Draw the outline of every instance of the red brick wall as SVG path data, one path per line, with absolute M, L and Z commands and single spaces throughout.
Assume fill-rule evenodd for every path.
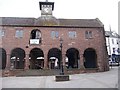
M 51 31 L 57 31 L 59 32 L 59 36 L 63 38 L 63 53 L 65 54 L 67 50 L 68 49 L 72 47 L 77 49 L 78 50 L 80 54 L 84 54 L 84 50 L 88 48 L 92 48 L 96 50 L 97 56 L 97 64 L 100 70 L 100 71 L 104 71 L 104 67 L 108 67 L 107 64 L 108 63 L 105 63 L 107 56 L 105 47 L 104 30 L 103 28 L 73 28 L 53 27 L 22 27 L 21 29 L 25 30 L 24 31 L 23 38 L 16 38 L 15 36 L 16 28 L 11 26 L 6 26 L 4 27 L 3 27 L 5 31 L 5 36 L 4 36 L 2 41 L 2 45 L 1 47 L 5 49 L 8 55 L 9 54 L 10 54 L 12 50 L 18 47 L 19 47 L 25 50 L 25 53 L 28 54 L 30 53 L 30 49 L 31 50 L 36 47 L 37 47 L 43 50 L 44 51 L 44 55 L 46 55 L 46 59 L 47 59 L 47 55 L 49 50 L 52 48 L 60 48 L 60 43 L 59 38 L 55 39 L 52 39 L 51 36 Z M 29 45 L 30 34 L 33 29 L 39 29 L 41 31 L 42 35 L 42 44 L 40 45 L 30 45 L 29 48 L 26 48 L 27 45 Z M 68 32 L 70 31 L 76 31 L 77 33 L 77 37 L 74 39 L 70 39 L 68 36 Z M 92 39 L 85 39 L 85 31 L 92 31 L 93 37 Z M 72 44 L 70 43 L 73 42 Z

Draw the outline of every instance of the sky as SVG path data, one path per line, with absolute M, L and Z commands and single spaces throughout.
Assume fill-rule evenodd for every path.
M 92 19 L 99 18 L 104 25 L 106 31 L 109 31 L 111 27 L 111 30 L 117 32 L 118 34 L 118 3 L 120 0 L 48 0 L 50 2 L 55 2 L 55 4 L 53 14 L 56 18 L 73 19 Z M 42 2 L 47 0 L 1 0 L 0 1 L 0 17 L 30 17 L 37 18 L 41 16 L 41 12 L 39 8 L 39 2 L 42 1 Z

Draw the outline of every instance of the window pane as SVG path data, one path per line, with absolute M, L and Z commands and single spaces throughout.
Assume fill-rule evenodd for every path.
M 15 37 L 19 37 L 19 31 L 17 29 L 15 36 Z
M 2 37 L 2 30 L 0 30 L 0 37 Z
M 55 38 L 55 32 L 53 30 L 51 33 L 51 37 L 54 38 Z
M 69 37 L 71 36 L 71 32 L 68 33 Z
M 3 30 L 2 32 L 2 36 L 4 36 L 5 32 Z
M 36 39 L 40 39 L 41 37 L 41 35 L 40 31 L 36 31 Z
M 93 32 L 89 31 L 89 38 L 92 38 L 92 33 Z
M 20 30 L 20 37 L 23 37 L 23 32 L 24 31 Z
M 118 44 L 118 40 L 116 40 L 116 44 Z
M 120 48 L 119 49 L 118 47 L 117 52 L 120 53 Z
M 2 30 L 0 30 L 0 37 L 2 37 Z
M 59 36 L 59 35 L 58 31 L 52 31 L 51 33 L 51 37 L 54 38 L 58 38 Z
M 21 30 L 17 30 L 15 36 L 16 37 L 20 38 L 23 37 L 23 31 Z
M 5 33 L 3 30 L 0 30 L 0 37 L 3 37 Z
M 112 44 L 114 44 L 114 39 L 112 39 Z
M 75 38 L 77 36 L 75 31 L 70 31 L 69 34 L 69 38 Z
M 85 34 L 85 38 L 88 39 L 92 38 L 92 31 L 86 31 Z
M 85 34 L 85 38 L 88 39 L 88 31 L 86 31 Z
M 59 36 L 59 34 L 56 30 L 56 38 L 60 37 Z
M 77 35 L 75 31 L 74 33 L 74 37 L 77 37 Z
M 113 53 L 115 53 L 115 48 L 113 48 Z

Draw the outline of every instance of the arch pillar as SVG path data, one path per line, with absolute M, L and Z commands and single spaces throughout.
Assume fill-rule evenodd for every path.
M 25 65 L 24 69 L 27 70 L 29 69 L 30 62 L 29 59 L 29 54 L 26 54 L 25 59 Z
M 76 68 L 76 69 L 80 68 L 80 52 L 78 51 L 81 51 L 76 48 L 70 48 L 66 51 L 66 55 L 68 58 L 68 68 Z
M 80 69 L 80 55 L 79 53 L 78 65 L 78 69 Z
M 79 64 L 79 69 L 85 69 L 84 64 L 84 57 L 83 56 L 84 50 L 80 50 L 82 51 L 79 50 L 79 51 L 80 59 L 78 63 L 79 63 L 78 66 Z
M 44 56 L 44 69 L 48 69 L 48 62 L 47 53 L 45 51 Z
M 59 69 L 61 68 L 61 65 L 63 61 L 63 59 L 62 60 L 61 62 L 61 57 L 63 58 L 63 56 L 61 56 L 61 53 L 60 49 L 58 48 L 51 48 L 49 49 L 48 50 L 48 56 L 47 54 L 48 58 L 47 57 L 48 61 L 47 59 L 47 65 L 49 65 L 49 69 L 56 69 L 54 68 Z M 52 57 L 56 57 L 54 59 L 50 58 Z M 52 61 L 53 60 L 55 61 Z
M 62 56 L 62 63 L 60 64 L 63 64 L 63 68 L 66 69 L 66 55 L 63 51 Z
M 4 68 L 9 70 L 11 67 L 10 59 L 10 55 L 11 54 L 7 53 L 6 66 L 6 68 Z

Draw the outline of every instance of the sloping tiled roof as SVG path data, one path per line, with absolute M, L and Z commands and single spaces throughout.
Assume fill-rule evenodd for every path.
M 100 21 L 99 19 L 57 19 L 52 21 L 57 21 L 57 24 L 51 24 L 51 22 L 48 24 L 44 24 L 49 22 L 47 22 L 47 19 L 45 22 L 45 19 L 43 24 L 43 20 L 38 18 L 39 19 L 33 18 L 24 18 L 10 17 L 0 17 L 0 20 L 2 20 L 2 23 L 0 25 L 11 25 L 16 26 L 14 25 L 25 26 L 66 26 L 81 27 L 103 27 L 103 25 Z M 37 20 L 37 25 L 36 23 Z
M 28 25 L 34 25 L 34 18 L 24 18 L 10 17 L 1 17 L 2 23 L 2 25 L 22 25 L 20 26 L 25 25 L 25 26 Z
M 103 24 L 102 26 L 101 22 L 96 19 L 59 19 L 60 24 L 59 22 L 59 24 L 62 26 L 77 26 L 80 27 L 78 26 L 83 27 L 103 27 Z
M 120 38 L 120 34 L 119 36 L 117 33 L 110 31 L 105 31 L 105 36 L 108 37 Z

